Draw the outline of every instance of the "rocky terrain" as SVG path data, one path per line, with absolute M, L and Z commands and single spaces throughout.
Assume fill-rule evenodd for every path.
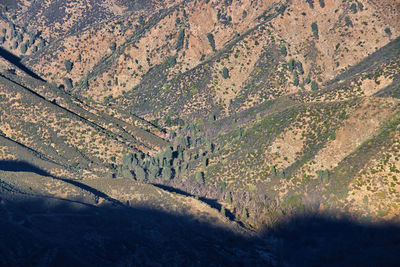
M 0 238 L 13 245 L 0 247 L 0 262 L 9 265 L 55 265 L 86 264 L 153 265 L 171 263 L 178 265 L 299 265 L 380 264 L 384 258 L 387 265 L 396 263 L 395 252 L 398 247 L 400 206 L 400 2 L 395 0 L 241 0 L 144 1 L 140 0 L 75 1 L 63 0 L 32 1 L 20 0 L 0 2 L 0 197 L 3 229 L 9 229 Z M 154 248 L 159 258 L 152 257 L 147 248 Z M 24 250 L 34 243 L 34 250 Z M 361 251 L 370 251 L 367 257 Z

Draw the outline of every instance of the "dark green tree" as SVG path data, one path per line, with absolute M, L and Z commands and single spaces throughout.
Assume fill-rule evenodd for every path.
M 136 179 L 137 181 L 144 182 L 146 179 L 146 173 L 144 169 L 140 166 L 138 166 L 135 171 Z
M 148 176 L 150 180 L 152 180 L 156 179 L 159 175 L 159 167 L 154 165 L 151 165 L 149 169 L 149 174 Z
M 209 33 L 205 36 L 207 36 L 208 40 L 213 51 L 217 50 L 215 48 L 215 42 L 214 37 L 212 33 Z
M 203 172 L 199 171 L 197 171 L 196 174 L 195 178 L 197 183 L 202 184 L 206 183 L 205 182 L 204 180 L 204 176 Z
M 185 31 L 183 28 L 179 30 L 179 32 L 176 46 L 176 50 L 179 51 L 183 48 L 185 35 Z
M 227 191 L 229 192 L 226 192 L 225 196 L 225 200 L 230 204 L 232 204 L 232 197 L 231 192 Z
M 169 180 L 173 178 L 172 173 L 173 175 L 172 170 L 170 167 L 164 167 L 162 170 L 162 177 L 167 180 Z
M 209 163 L 209 159 L 208 158 L 204 158 L 203 161 L 203 167 L 207 167 Z
M 117 43 L 113 42 L 111 43 L 109 48 L 113 51 L 117 50 L 116 49 L 116 44 Z
M 242 221 L 243 220 L 247 220 L 248 218 L 248 212 L 246 208 L 243 208 L 241 216 Z
M 313 22 L 311 25 L 312 30 L 314 38 L 317 39 L 319 38 L 319 35 L 318 26 L 316 22 Z
M 317 91 L 318 89 L 318 85 L 316 81 L 312 81 L 311 84 L 311 90 L 313 91 Z
M 229 75 L 229 71 L 225 66 L 222 71 L 222 75 L 224 79 L 228 79 L 230 76 Z
M 220 211 L 221 215 L 225 217 L 226 215 L 226 211 L 224 206 L 221 206 L 221 210 Z
M 71 71 L 73 67 L 73 63 L 69 60 L 65 60 L 64 63 L 65 67 L 67 71 L 68 72 L 70 72 Z
M 294 77 L 293 84 L 294 86 L 298 86 L 299 84 L 299 77 L 296 71 L 294 73 Z
M 287 55 L 287 49 L 285 45 L 282 45 L 280 49 L 281 54 L 286 57 Z
M 21 53 L 25 54 L 27 52 L 27 48 L 26 44 L 22 44 L 20 47 Z

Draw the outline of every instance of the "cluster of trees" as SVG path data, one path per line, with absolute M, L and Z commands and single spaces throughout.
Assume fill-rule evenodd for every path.
M 45 41 L 41 37 L 36 34 L 32 32 L 27 34 L 24 29 L 17 29 L 15 25 L 11 21 L 9 24 L 9 31 L 5 28 L 2 29 L 0 37 L 0 44 L 4 44 L 9 39 L 11 43 L 10 48 L 14 50 L 19 48 L 22 54 L 24 54 L 31 48 L 31 52 L 35 52 L 41 49 L 45 46 Z M 28 36 L 26 39 L 24 36 L 25 32 Z
M 299 72 L 302 76 L 304 73 L 304 71 L 302 63 L 293 59 L 292 58 L 289 62 L 288 66 L 289 72 L 290 70 L 293 74 L 293 84 L 294 86 L 298 86 L 299 84 Z
M 206 138 L 191 138 L 197 133 L 194 125 L 188 124 L 182 130 L 182 134 L 173 138 L 173 145 L 168 147 L 163 151 L 158 154 L 153 156 L 141 153 L 129 153 L 123 156 L 122 163 L 117 170 L 117 175 L 122 177 L 134 179 L 141 182 L 152 181 L 159 179 L 169 180 L 180 176 L 184 173 L 188 175 L 190 166 L 194 166 L 197 170 L 192 177 L 198 184 L 204 184 L 204 172 L 201 170 L 209 165 L 209 156 L 213 154 L 215 150 L 215 145 Z

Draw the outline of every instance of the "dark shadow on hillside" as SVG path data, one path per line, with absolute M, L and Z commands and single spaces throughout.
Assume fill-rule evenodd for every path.
M 195 197 L 195 196 L 184 191 L 179 189 L 161 184 L 151 184 L 159 188 L 169 192 L 176 193 L 182 195 L 191 197 Z M 211 207 L 218 210 L 221 210 L 222 206 L 222 205 L 217 202 L 218 201 L 214 199 L 210 199 L 203 197 L 198 197 L 199 200 L 207 204 Z M 231 220 L 235 220 L 235 216 L 228 210 L 225 210 L 225 216 Z
M 117 200 L 112 198 L 106 194 L 96 189 L 89 186 L 78 181 L 59 177 L 52 175 L 48 172 L 28 162 L 22 161 L 18 161 L 0 160 L 0 171 L 20 172 L 31 172 L 40 175 L 45 176 L 50 178 L 48 179 L 54 179 L 59 180 L 77 187 L 83 190 L 87 191 L 91 193 L 97 197 L 100 197 L 105 199 L 116 205 L 121 206 L 125 205 Z
M 400 266 L 400 228 L 399 224 L 383 224 L 361 223 L 346 219 L 335 219 L 335 215 L 331 217 L 319 216 L 308 216 L 293 218 L 282 224 L 275 227 L 272 231 L 274 236 L 283 242 L 278 250 L 277 257 L 285 262 L 288 266 Z
M 13 64 L 22 71 L 24 72 L 28 75 L 32 77 L 41 81 L 45 82 L 45 80 L 28 68 L 23 64 L 21 62 L 21 58 L 8 51 L 1 47 L 0 48 L 0 56 L 9 62 Z
M 60 201 L 49 202 L 49 200 L 22 198 L 18 200 L 7 200 L 8 195 L 0 194 L 3 201 L 0 212 L 0 264 L 10 266 L 31 266 L 40 263 L 44 266 L 197 266 L 270 266 L 269 260 L 271 256 L 268 246 L 264 245 L 262 239 L 247 238 L 222 227 L 203 222 L 190 216 L 175 215 L 155 210 L 141 208 L 93 207 L 82 206 Z M 263 250 L 262 256 L 258 250 Z
M 2 202 L 0 209 L 0 264 L 7 266 L 30 266 L 40 263 L 44 266 L 107 266 L 111 265 L 132 266 L 158 266 L 162 265 L 187 266 L 398 266 L 400 259 L 398 255 L 400 248 L 400 227 L 392 225 L 377 226 L 357 223 L 345 219 L 339 220 L 316 216 L 301 217 L 293 218 L 255 237 L 246 236 L 188 215 L 178 215 L 141 207 L 122 208 L 106 206 L 101 207 L 85 206 L 60 200 L 49 201 L 40 198 L 12 197 L 0 190 L 0 198 Z
M 21 161 L 17 161 L 3 160 L 1 161 L 0 162 L 0 170 L 4 171 L 21 172 L 31 172 L 44 176 L 51 176 L 48 172 L 31 164 L 27 162 Z

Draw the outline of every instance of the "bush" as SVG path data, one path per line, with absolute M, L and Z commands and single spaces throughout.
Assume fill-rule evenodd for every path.
M 121 175 L 122 177 L 130 179 L 134 179 L 134 176 L 131 171 L 125 168 L 122 168 Z
M 195 178 L 197 183 L 202 184 L 206 183 L 205 182 L 204 180 L 204 176 L 203 172 L 197 171 L 196 174 Z
M 286 57 L 287 55 L 287 49 L 285 45 L 282 45 L 280 49 L 281 54 Z
M 135 172 L 137 182 L 138 181 L 144 182 L 146 179 L 146 173 L 144 169 L 142 167 L 138 166 Z
M 116 43 L 114 42 L 112 42 L 109 48 L 111 49 L 109 50 L 115 51 L 116 49 Z
M 319 37 L 318 26 L 316 22 L 313 22 L 311 25 L 312 30 L 314 38 L 318 39 Z
M 354 3 L 352 3 L 350 7 L 350 9 L 355 15 L 357 12 L 357 5 Z
M 390 28 L 386 27 L 388 28 L 384 28 L 386 29 L 384 30 L 386 34 L 390 37 L 392 34 Z
M 169 167 L 164 167 L 162 170 L 162 176 L 164 179 L 168 179 L 168 180 L 173 178 L 172 173 L 172 169 Z
M 65 60 L 64 63 L 65 67 L 67 71 L 68 72 L 70 72 L 71 71 L 73 67 L 73 63 L 69 60 Z
M 346 16 L 345 19 L 345 25 L 351 27 L 353 27 L 353 24 L 349 16 Z
M 225 217 L 226 215 L 225 207 L 223 206 L 221 206 L 221 210 L 220 211 L 221 215 Z
M 320 181 L 325 183 L 328 182 L 330 175 L 329 170 L 317 170 L 317 174 L 319 179 L 320 179 Z
M 226 201 L 230 204 L 232 204 L 232 197 L 231 192 L 227 192 L 225 196 Z
M 209 163 L 209 159 L 208 158 L 204 158 L 203 163 L 203 167 L 207 167 Z
M 242 221 L 243 220 L 247 220 L 248 218 L 248 212 L 246 208 L 243 208 L 241 216 Z
M 325 3 L 324 0 L 319 0 L 320 7 L 323 8 L 325 7 Z
M 288 65 L 290 73 L 291 71 L 292 73 L 295 67 L 295 60 L 294 59 L 290 59 Z
M 304 74 L 304 71 L 302 63 L 300 61 L 296 61 L 295 63 L 295 67 L 299 72 L 300 74 Z
M 159 167 L 157 166 L 151 166 L 149 172 L 149 179 L 156 179 L 158 177 L 159 173 Z
M 73 89 L 73 84 L 71 79 L 69 78 L 64 78 L 64 81 L 67 88 L 68 89 L 70 90 Z
M 314 7 L 314 0 L 306 0 L 306 1 L 309 5 L 312 10 Z
M 293 84 L 294 86 L 298 86 L 299 84 L 299 77 L 297 73 L 298 72 L 294 72 L 294 79 Z
M 313 91 L 317 91 L 318 90 L 318 86 L 317 82 L 313 81 L 311 83 L 311 90 Z
M 27 48 L 26 44 L 22 44 L 20 48 L 21 52 L 21 53 L 25 54 L 27 52 Z
M 205 36 L 207 36 L 208 40 L 213 51 L 217 50 L 215 48 L 215 42 L 214 37 L 212 33 L 209 33 Z
M 222 75 L 224 79 L 226 79 L 230 77 L 229 75 L 229 71 L 225 66 L 222 71 Z
M 14 42 L 12 46 L 12 49 L 17 49 L 19 44 L 17 43 L 19 42 L 15 41 Z
M 176 50 L 178 51 L 182 49 L 184 44 L 185 31 L 184 29 L 180 29 L 178 37 L 176 46 Z

